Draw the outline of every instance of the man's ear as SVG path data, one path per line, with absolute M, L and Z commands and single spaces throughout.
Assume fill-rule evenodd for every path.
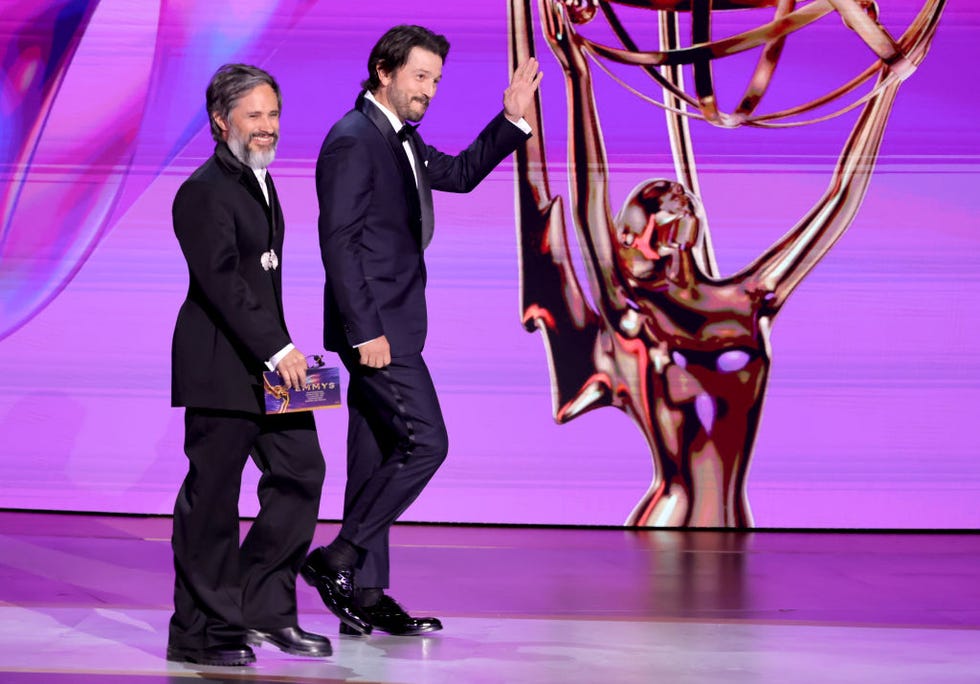
M 376 71 L 380 82 L 382 86 L 388 86 L 392 79 L 393 74 L 385 68 L 384 62 L 379 62 L 376 67 Z
M 213 112 L 212 117 L 214 121 L 220 130 L 224 133 L 228 133 L 228 126 L 226 120 L 217 112 Z

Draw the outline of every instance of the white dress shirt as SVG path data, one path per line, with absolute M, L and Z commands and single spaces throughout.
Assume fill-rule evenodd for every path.
M 264 168 L 252 168 L 266 201 L 267 205 L 271 206 L 269 193 L 266 181 L 267 170 Z M 271 370 L 275 370 L 278 365 L 287 354 L 295 348 L 295 344 L 289 343 L 266 362 L 266 366 Z
M 266 178 L 267 170 L 264 168 L 252 168 L 253 173 L 254 173 L 265 198 L 266 204 L 271 206 L 268 188 L 266 182 Z

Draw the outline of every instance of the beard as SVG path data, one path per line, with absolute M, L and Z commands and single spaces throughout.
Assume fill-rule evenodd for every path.
M 422 96 L 413 97 L 404 95 L 401 91 L 396 88 L 392 87 L 386 93 L 389 102 L 395 113 L 400 119 L 414 123 L 421 121 L 425 114 L 430 102 L 430 98 Z M 420 110 L 413 110 L 413 104 L 420 106 Z
M 237 129 L 233 128 L 229 132 L 227 143 L 234 156 L 247 166 L 253 169 L 265 169 L 271 164 L 275 157 L 279 136 L 273 132 L 273 145 L 267 149 L 254 150 L 249 147 L 253 138 L 257 137 L 257 134 L 252 134 L 245 138 Z

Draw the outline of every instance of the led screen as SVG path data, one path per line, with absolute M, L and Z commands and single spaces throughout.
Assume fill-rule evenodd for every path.
M 759 414 L 743 430 L 739 464 L 722 467 L 724 419 L 745 412 L 739 395 L 712 390 L 693 367 L 707 362 L 736 374 L 753 362 L 714 338 L 702 356 L 656 352 L 664 337 L 641 339 L 647 375 L 609 373 L 609 342 L 595 331 L 623 321 L 602 319 L 587 343 L 549 340 L 526 305 L 555 284 L 554 260 L 529 258 L 527 208 L 520 201 L 521 166 L 509 158 L 470 195 L 435 195 L 436 236 L 427 251 L 429 335 L 424 354 L 436 381 L 450 433 L 450 457 L 403 520 L 588 525 L 653 524 L 790 528 L 978 528 L 980 465 L 973 428 L 980 399 L 978 364 L 978 134 L 971 118 L 980 100 L 967 75 L 977 65 L 977 14 L 961 3 L 947 8 L 920 67 L 907 69 L 890 110 L 875 113 L 883 131 L 874 174 L 835 243 L 815 250 L 765 332 L 765 388 L 754 395 Z M 170 338 L 188 278 L 170 223 L 170 206 L 179 184 L 212 153 L 204 108 L 204 86 L 219 64 L 243 60 L 273 72 L 283 89 L 282 138 L 272 172 L 284 207 L 287 229 L 283 266 L 286 315 L 295 343 L 307 353 L 320 352 L 323 275 L 316 234 L 315 158 L 327 128 L 353 106 L 373 42 L 393 23 L 420 23 L 448 36 L 452 45 L 438 93 L 419 131 L 428 143 L 450 153 L 462 149 L 500 108 L 514 35 L 505 2 L 430 3 L 290 1 L 235 3 L 53 0 L 4 4 L 0 36 L 0 207 L 0 425 L 6 442 L 0 454 L 0 508 L 168 513 L 184 473 L 181 410 L 170 408 Z M 812 113 L 814 119 L 856 102 L 851 111 L 803 126 L 774 127 L 688 120 L 697 192 L 719 279 L 746 272 L 792 229 L 819 225 L 826 212 L 843 211 L 826 196 L 839 180 L 839 156 L 861 125 L 874 77 L 862 88 Z M 663 98 L 662 88 L 639 67 L 589 59 L 596 119 L 570 119 L 565 75 L 549 45 L 534 1 L 530 18 L 533 46 L 545 72 L 534 149 L 543 150 L 551 198 L 560 197 L 569 271 L 581 286 L 581 305 L 606 315 L 574 217 L 578 151 L 568 132 L 599 131 L 606 158 L 603 192 L 614 215 L 646 181 L 679 180 L 664 112 L 647 100 Z M 812 101 L 857 77 L 881 56 L 832 12 L 788 35 L 757 115 Z M 664 468 L 717 512 L 743 496 L 745 516 L 636 516 Z M 321 517 L 341 516 L 346 416 L 342 408 L 316 412 L 328 468 Z M 764 46 L 712 61 L 712 81 L 720 111 L 737 110 Z M 633 379 L 579 413 L 561 415 L 557 376 L 581 388 L 585 371 Z M 615 8 L 639 51 L 658 51 L 656 13 L 635 1 Z M 712 39 L 744 34 L 772 21 L 773 9 L 714 11 Z M 920 0 L 879 3 L 881 24 L 896 41 L 916 19 Z M 659 402 L 667 395 L 636 390 L 658 362 L 675 368 L 674 418 Z M 672 462 L 652 437 L 659 420 L 690 442 Z M 611 45 L 618 39 L 607 14 L 574 26 L 596 43 Z M 681 42 L 690 45 L 693 18 L 679 15 Z M 682 69 L 688 93 L 696 93 L 698 75 L 690 64 Z M 240 512 L 251 515 L 258 505 L 247 484 Z M 664 309 L 651 294 L 645 312 L 655 318 Z M 810 257 L 790 252 L 786 264 Z

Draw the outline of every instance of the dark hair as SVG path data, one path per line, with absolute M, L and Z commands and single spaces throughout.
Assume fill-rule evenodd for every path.
M 418 47 L 438 55 L 445 62 L 450 46 L 448 40 L 443 36 L 418 25 L 399 25 L 388 30 L 377 42 L 371 52 L 368 62 L 368 78 L 362 82 L 361 87 L 374 93 L 382 85 L 377 73 L 379 68 L 388 73 L 392 73 L 406 64 L 411 48 Z
M 273 89 L 277 97 L 279 109 L 283 108 L 280 88 L 274 78 L 267 72 L 257 67 L 244 64 L 225 64 L 216 71 L 207 88 L 206 95 L 206 107 L 212 135 L 216 142 L 223 139 L 221 130 L 214 119 L 214 113 L 218 114 L 227 122 L 231 112 L 241 97 L 257 86 L 267 84 Z

